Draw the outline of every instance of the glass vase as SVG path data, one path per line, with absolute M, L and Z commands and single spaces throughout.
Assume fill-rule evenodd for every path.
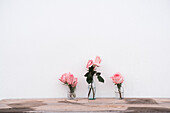
M 96 98 L 96 86 L 95 82 L 91 82 L 93 83 L 88 84 L 88 99 L 91 100 L 95 100 Z
M 115 97 L 121 99 L 125 98 L 124 97 L 124 88 L 122 86 L 119 88 L 118 89 L 117 85 L 115 85 Z
M 76 97 L 76 95 L 74 91 L 68 91 L 67 94 L 67 99 L 70 100 L 74 100 Z

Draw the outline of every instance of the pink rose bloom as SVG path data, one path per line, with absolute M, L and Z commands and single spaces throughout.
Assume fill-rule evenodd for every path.
M 74 78 L 72 85 L 72 87 L 76 87 L 78 80 L 77 78 Z
M 111 78 L 115 84 L 118 84 L 123 83 L 124 79 L 122 75 L 120 73 L 116 73 L 116 74 L 111 77 Z
M 67 78 L 68 74 L 66 73 L 64 73 L 59 80 L 64 83 L 68 82 L 67 81 Z
M 93 65 L 93 60 L 89 60 L 87 64 L 86 68 L 88 68 Z
M 94 65 L 99 66 L 101 62 L 101 58 L 98 56 L 96 56 L 94 63 Z
M 74 75 L 69 72 L 67 79 L 67 83 L 70 85 L 73 83 L 74 79 Z

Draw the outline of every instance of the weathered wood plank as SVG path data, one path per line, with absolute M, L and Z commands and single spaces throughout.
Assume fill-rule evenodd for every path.
M 0 103 L 0 112 L 18 112 L 16 113 L 25 112 L 38 112 L 36 113 L 43 112 L 47 113 L 58 112 L 73 112 L 77 113 L 82 112 L 98 112 L 96 113 L 105 112 L 112 112 L 119 113 L 123 112 L 138 113 L 138 112 L 145 113 L 153 113 L 164 112 L 170 113 L 170 99 L 162 99 L 142 98 L 127 98 L 122 100 L 118 99 L 110 98 L 99 98 L 95 100 L 90 100 L 82 98 L 74 100 L 60 99 L 11 99 L 1 100 Z

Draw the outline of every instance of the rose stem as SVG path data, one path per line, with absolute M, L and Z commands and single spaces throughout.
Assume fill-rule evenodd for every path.
M 88 96 L 89 98 L 91 91 L 91 86 L 89 90 Z
M 95 94 L 94 89 L 92 84 L 91 82 L 91 86 L 93 93 L 93 100 L 95 96 Z
M 121 92 L 119 87 L 118 89 L 120 97 L 121 100 L 122 98 Z

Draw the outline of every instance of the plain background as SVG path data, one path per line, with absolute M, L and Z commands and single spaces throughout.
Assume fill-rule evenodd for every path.
M 115 97 L 114 86 L 110 78 L 115 73 L 119 72 L 126 78 L 124 83 L 125 97 L 147 97 L 170 98 L 170 13 L 170 0 L 0 0 L 0 99 L 15 98 L 66 98 L 67 91 L 68 89 L 58 80 L 61 75 L 66 72 L 72 72 L 78 79 L 78 85 L 76 91 L 77 97 L 87 97 L 88 86 L 85 80 L 84 74 L 86 73 L 86 64 L 89 59 L 95 59 L 96 56 L 100 56 L 102 60 L 101 67 L 97 69 L 102 72 L 102 75 L 105 80 L 105 84 L 97 83 L 97 97 Z

